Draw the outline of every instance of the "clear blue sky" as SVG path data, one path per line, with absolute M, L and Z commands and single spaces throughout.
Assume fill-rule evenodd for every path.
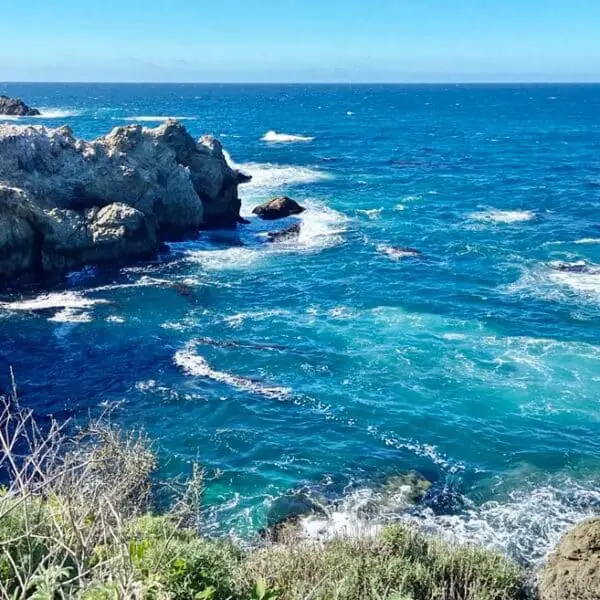
M 600 0 L 179 0 L 27 0 L 3 2 L 0 11 L 0 81 L 212 81 L 216 82 L 351 81 L 600 81 Z

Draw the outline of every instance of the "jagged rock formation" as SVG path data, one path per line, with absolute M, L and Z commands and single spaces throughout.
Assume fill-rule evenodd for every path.
M 40 115 L 40 111 L 27 105 L 19 98 L 11 98 L 4 95 L 0 95 L 0 115 L 17 116 L 36 116 Z
M 550 557 L 546 566 L 542 571 L 539 592 L 540 600 L 600 600 L 600 517 L 582 522 L 566 534 Z
M 274 220 L 287 217 L 291 215 L 296 215 L 305 211 L 305 208 L 292 199 L 286 196 L 282 196 L 280 197 L 275 197 L 263 204 L 254 208 L 252 212 L 262 219 L 267 220 Z
M 206 135 L 197 143 L 179 122 L 169 121 L 151 130 L 135 125 L 116 128 L 107 135 L 90 142 L 75 138 L 69 126 L 51 130 L 40 126 L 0 125 L 0 280 L 7 280 L 30 272 L 53 273 L 96 262 L 122 262 L 155 254 L 162 240 L 176 239 L 194 232 L 203 227 L 234 226 L 239 220 L 238 184 L 249 180 L 249 176 L 239 173 L 228 165 L 218 140 Z

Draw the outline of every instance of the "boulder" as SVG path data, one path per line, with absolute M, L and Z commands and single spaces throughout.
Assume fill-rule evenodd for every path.
M 36 116 L 40 115 L 39 110 L 29 107 L 19 98 L 11 98 L 4 95 L 0 95 L 0 115 L 17 116 Z
M 0 260 L 0 280 L 6 280 L 34 270 L 44 273 L 58 272 L 93 262 L 120 262 L 148 256 L 158 251 L 161 242 L 193 235 L 202 227 L 235 227 L 239 219 L 238 183 L 249 179 L 228 165 L 219 141 L 207 135 L 197 143 L 180 123 L 170 120 L 156 128 L 150 129 L 135 125 L 117 127 L 107 135 L 90 142 L 75 138 L 69 126 L 51 130 L 41 126 L 0 125 L 0 201 L 0 256 L 13 257 Z
M 268 233 L 267 235 L 269 242 L 278 242 L 296 238 L 299 236 L 301 229 L 300 223 L 295 223 L 290 226 L 278 231 Z
M 579 524 L 565 535 L 549 559 L 547 564 L 541 572 L 539 591 L 540 600 L 600 600 L 600 518 L 593 518 Z
M 261 205 L 254 208 L 252 212 L 256 215 L 265 220 L 274 220 L 290 216 L 299 214 L 305 211 L 305 208 L 298 204 L 297 202 L 286 196 L 279 196 L 281 197 L 276 197 Z

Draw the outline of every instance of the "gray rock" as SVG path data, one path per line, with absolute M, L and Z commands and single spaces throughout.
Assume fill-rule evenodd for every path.
M 94 262 L 121 262 L 151 255 L 157 251 L 161 241 L 178 238 L 195 233 L 200 227 L 223 226 L 234 227 L 239 219 L 238 183 L 246 179 L 227 163 L 220 143 L 212 137 L 206 137 L 196 143 L 183 126 L 174 121 L 168 121 L 160 127 L 149 129 L 134 125 L 116 128 L 107 135 L 90 142 L 75 138 L 69 126 L 51 130 L 40 126 L 0 125 L 0 258 L 0 280 L 6 280 L 36 269 L 44 273 L 61 271 Z
M 299 236 L 301 229 L 300 223 L 296 223 L 280 231 L 270 232 L 267 235 L 269 242 L 277 242 L 284 241 L 296 238 Z
M 4 95 L 0 95 L 0 115 L 17 116 L 36 116 L 40 115 L 39 110 L 29 107 L 19 98 L 11 98 Z
M 296 215 L 305 211 L 305 208 L 298 204 L 297 202 L 286 196 L 282 196 L 280 197 L 276 197 L 261 205 L 254 208 L 252 212 L 264 220 L 274 220 L 287 217 L 291 215 Z

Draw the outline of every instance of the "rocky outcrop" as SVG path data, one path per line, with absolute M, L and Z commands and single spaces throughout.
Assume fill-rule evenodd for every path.
M 252 212 L 256 215 L 265 220 L 274 220 L 290 216 L 299 214 L 305 211 L 305 208 L 298 204 L 297 202 L 286 196 L 282 196 L 280 197 L 276 197 L 261 205 L 254 208 Z
M 285 241 L 296 238 L 300 235 L 301 229 L 300 223 L 295 223 L 281 230 L 267 233 L 267 237 L 270 242 L 280 242 Z
M 34 108 L 28 106 L 19 98 L 11 98 L 4 95 L 0 95 L 0 115 L 17 116 L 36 116 L 40 115 L 40 111 Z
M 540 600 L 600 600 L 600 518 L 594 518 L 580 524 L 565 535 L 554 552 L 550 557 L 546 566 L 542 571 L 539 592 Z
M 239 219 L 238 184 L 249 179 L 228 165 L 220 143 L 209 135 L 196 142 L 179 122 L 169 121 L 153 130 L 134 125 L 116 128 L 107 135 L 90 142 L 75 138 L 70 128 L 49 129 L 39 126 L 0 125 L 0 280 L 7 280 L 29 272 L 48 273 L 59 272 L 89 263 L 122 262 L 154 254 L 163 240 L 176 239 L 195 232 L 202 227 L 235 226 Z

